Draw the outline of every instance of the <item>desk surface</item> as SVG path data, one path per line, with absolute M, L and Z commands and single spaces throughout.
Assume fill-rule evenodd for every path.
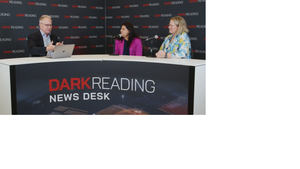
M 194 66 L 196 67 L 205 65 L 206 61 L 205 60 L 189 59 L 175 59 L 155 58 L 151 58 L 143 56 L 126 56 L 122 55 L 116 56 L 111 56 L 103 54 L 99 55 L 100 54 L 91 55 L 93 54 L 89 55 L 72 55 L 72 57 L 68 58 L 52 59 L 44 57 L 30 57 L 20 58 L 6 59 L 0 60 L 0 64 L 9 65 L 18 65 L 27 64 L 40 63 L 55 62 L 76 61 L 121 61 L 140 62 L 159 63 L 166 64 L 170 64 L 188 66 Z

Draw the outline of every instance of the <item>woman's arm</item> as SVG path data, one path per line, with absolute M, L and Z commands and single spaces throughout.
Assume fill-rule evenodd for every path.
M 136 51 L 135 56 L 143 56 L 143 48 L 142 44 L 141 39 L 138 39 L 137 37 L 136 42 Z
M 167 42 L 167 38 L 168 39 L 170 35 L 166 37 L 161 46 L 159 50 L 155 55 L 156 55 L 156 57 L 160 58 L 164 58 L 165 56 L 165 46 Z
M 119 54 L 118 51 L 118 46 L 119 42 L 116 38 L 115 40 L 115 50 L 114 48 L 115 53 L 113 54 Z

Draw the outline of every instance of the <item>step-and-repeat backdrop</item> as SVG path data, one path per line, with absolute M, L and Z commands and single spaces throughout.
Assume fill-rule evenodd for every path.
M 142 1 L 138 0 L 122 1 L 115 0 L 111 1 L 101 0 L 88 0 L 82 1 L 60 0 L 54 0 L 50 2 L 46 0 L 31 1 L 7 0 L 0 0 L 0 58 L 26 57 L 29 55 L 27 47 L 27 39 L 28 35 L 39 30 L 39 17 L 45 14 L 50 15 L 53 19 L 53 26 L 52 33 L 58 36 L 60 40 L 67 44 L 75 44 L 75 48 L 73 54 L 97 54 L 112 53 L 113 40 L 112 36 L 120 33 L 120 27 L 123 22 L 131 22 L 135 27 L 136 31 L 147 49 L 145 54 L 149 55 L 151 43 L 145 39 L 158 34 L 158 39 L 153 40 L 153 54 L 157 52 L 164 39 L 168 34 L 168 26 L 170 18 L 174 16 L 182 16 L 186 21 L 190 31 L 189 34 L 195 59 L 205 59 L 205 0 L 185 0 L 179 1 L 157 0 L 150 0 Z
M 39 0 L 35 1 L 25 0 L 0 0 L 0 58 L 5 58 L 29 56 L 27 45 L 27 39 L 28 35 L 39 30 L 39 20 L 40 16 L 45 14 L 51 16 L 53 24 L 52 33 L 59 37 L 60 41 L 64 41 L 65 44 L 75 44 L 75 48 L 73 54 L 92 54 L 105 53 L 105 33 L 105 20 L 100 19 L 105 16 L 105 0 L 87 0 L 83 1 L 63 0 Z
M 194 52 L 194 57 L 198 59 L 205 59 L 205 0 L 181 0 L 177 1 L 163 0 L 132 0 L 128 1 L 106 1 L 106 25 L 107 31 L 106 31 L 108 51 L 112 53 L 112 45 L 109 37 L 120 33 L 120 28 L 123 22 L 131 22 L 134 26 L 137 33 L 144 43 L 144 44 L 149 51 L 147 51 L 149 56 L 150 52 L 151 42 L 144 39 L 158 35 L 159 38 L 153 41 L 153 55 L 157 52 L 166 36 L 169 35 L 169 31 L 168 26 L 170 18 L 176 16 L 182 16 L 186 21 L 188 26 L 192 49 Z

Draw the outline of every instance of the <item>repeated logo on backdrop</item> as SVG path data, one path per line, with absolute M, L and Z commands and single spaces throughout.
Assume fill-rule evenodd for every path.
M 152 48 L 153 50 L 152 56 L 158 51 L 165 37 L 169 35 L 168 27 L 170 19 L 175 16 L 182 16 L 186 20 L 189 31 L 190 38 L 194 55 L 194 58 L 201 59 L 205 59 L 205 0 L 187 0 L 175 1 L 165 0 L 149 1 L 131 0 L 129 1 L 107 1 L 106 15 L 109 19 L 106 18 L 107 29 L 106 34 L 108 34 L 106 38 L 107 48 L 108 53 L 112 53 L 113 44 L 110 37 L 120 33 L 120 26 L 125 22 L 130 22 L 133 24 L 138 35 L 146 49 L 145 55 L 150 55 L 151 43 L 150 41 L 145 41 L 146 39 L 155 35 L 158 35 L 158 39 L 154 39 Z
M 51 16 L 53 21 L 52 33 L 58 36 L 60 40 L 67 44 L 75 44 L 75 49 L 73 54 L 97 54 L 112 53 L 112 36 L 120 33 L 121 24 L 124 22 L 131 22 L 134 26 L 146 49 L 146 55 L 150 48 L 150 42 L 144 40 L 158 34 L 158 39 L 153 40 L 153 54 L 158 50 L 165 37 L 169 34 L 168 29 L 169 19 L 174 16 L 182 16 L 187 22 L 190 31 L 189 36 L 190 36 L 195 58 L 201 59 L 205 59 L 205 0 L 193 0 L 171 1 L 170 0 L 144 1 L 137 0 L 123 1 L 115 0 L 111 1 L 101 0 L 97 1 L 91 0 L 86 0 L 80 3 L 69 0 L 63 0 L 50 2 L 46 0 L 38 0 L 38 2 L 26 1 L 0 0 L 0 17 L 1 21 L 0 26 L 0 58 L 23 57 L 28 57 L 27 40 L 28 35 L 39 30 L 39 25 L 38 20 L 41 15 L 46 14 Z
M 70 0 L 50 1 L 45 0 L 31 1 L 22 1 L 0 0 L 0 17 L 1 21 L 0 26 L 0 58 L 25 57 L 29 55 L 27 44 L 27 39 L 28 35 L 39 30 L 39 20 L 40 16 L 46 14 L 51 16 L 53 22 L 52 33 L 58 36 L 58 38 L 66 44 L 75 44 L 75 49 L 73 54 L 90 54 L 105 53 L 105 39 L 100 37 L 105 34 L 105 20 L 100 20 L 101 17 L 105 16 L 105 0 L 93 1 L 95 0 L 86 0 L 82 3 L 78 3 Z

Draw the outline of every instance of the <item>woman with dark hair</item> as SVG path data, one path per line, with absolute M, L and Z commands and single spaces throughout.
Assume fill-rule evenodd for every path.
M 122 55 L 143 56 L 142 55 L 142 51 L 143 49 L 141 39 L 137 38 L 137 34 L 135 32 L 134 27 L 131 23 L 127 22 L 126 22 L 122 24 L 120 32 L 122 37 L 121 38 L 117 38 L 115 42 L 115 54 Z

